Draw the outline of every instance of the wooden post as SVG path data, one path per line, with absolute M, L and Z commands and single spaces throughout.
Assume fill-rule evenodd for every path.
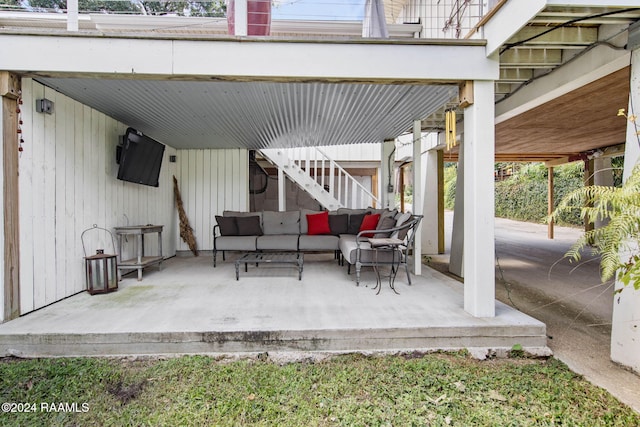
M 589 159 L 584 161 L 584 186 L 590 186 L 594 185 L 594 159 Z M 584 226 L 585 232 L 593 231 L 594 227 L 594 223 L 591 223 L 585 220 Z M 593 206 L 592 203 L 589 203 L 588 206 Z
M 286 211 L 286 177 L 282 168 L 278 168 L 278 210 L 282 212 Z
M 422 139 L 421 120 L 415 120 L 413 127 L 413 197 L 412 210 L 414 214 L 423 215 L 422 184 L 422 148 Z M 416 236 L 414 240 L 414 273 L 416 276 L 421 275 L 422 257 L 422 223 L 420 223 L 414 232 Z
M 400 195 L 400 211 L 403 212 L 405 211 L 405 182 L 404 178 L 405 170 L 405 166 L 401 166 L 399 170 L 399 186 L 398 190 Z
M 378 169 L 376 168 L 373 173 L 372 178 L 372 183 L 371 187 L 373 196 L 378 199 Z M 374 201 L 373 206 L 375 208 L 379 208 L 379 207 Z
M 18 317 L 20 313 L 19 276 L 19 224 L 18 183 L 18 149 L 19 145 L 18 122 L 18 117 L 20 89 L 20 81 L 19 77 L 8 72 L 0 72 L 0 94 L 1 100 L 0 115 L 2 134 L 2 167 L 3 209 L 2 218 L 3 224 L 2 231 L 3 235 L 0 241 L 3 258 L 4 301 L 0 321 L 6 321 Z
M 554 168 L 549 166 L 548 171 L 548 215 L 551 215 L 554 209 Z M 554 239 L 554 221 L 550 220 L 548 224 L 548 239 Z
M 437 168 L 438 182 L 437 186 L 438 208 L 438 254 L 445 254 L 445 222 L 444 189 L 444 154 L 443 150 L 437 150 Z

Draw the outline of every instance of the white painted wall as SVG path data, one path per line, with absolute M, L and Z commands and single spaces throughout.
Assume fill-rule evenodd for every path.
M 177 155 L 177 161 L 179 173 L 177 177 L 184 208 L 194 233 L 199 250 L 213 250 L 213 228 L 216 224 L 214 215 L 221 215 L 224 210 L 245 211 L 249 210 L 248 177 L 248 152 L 244 149 L 196 149 L 192 150 L 178 150 Z M 178 237 L 178 251 L 189 251 L 188 246 Z
M 81 233 L 94 224 L 111 230 L 114 226 L 145 224 L 163 224 L 163 256 L 175 255 L 177 239 L 172 177 L 177 171 L 177 164 L 168 162 L 168 156 L 177 152 L 167 145 L 158 188 L 116 180 L 117 167 L 115 155 L 119 135 L 124 134 L 127 126 L 30 79 L 22 79 L 24 150 L 19 160 L 20 224 L 20 306 L 23 314 L 84 290 L 85 286 L 83 252 Z M 104 248 L 106 253 L 113 253 L 106 233 L 94 231 L 85 234 L 89 255 L 95 254 L 95 248 Z M 35 100 L 44 97 L 54 102 L 54 111 L 51 115 L 34 112 Z M 154 253 L 157 245 L 156 239 L 148 238 L 146 244 L 147 253 Z
M 350 161 L 374 161 L 379 162 L 381 157 L 380 149 L 380 145 L 376 143 L 372 143 L 370 144 L 352 144 L 317 147 L 320 149 L 332 159 L 339 162 Z

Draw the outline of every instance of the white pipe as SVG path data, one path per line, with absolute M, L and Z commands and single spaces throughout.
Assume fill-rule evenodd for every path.
M 235 26 L 235 35 L 240 36 L 248 36 L 248 9 L 247 0 L 235 0 L 235 20 L 234 24 Z
M 78 0 L 67 0 L 67 31 L 77 32 L 79 27 L 78 24 Z

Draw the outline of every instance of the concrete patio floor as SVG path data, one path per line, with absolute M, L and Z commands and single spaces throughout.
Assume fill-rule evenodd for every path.
M 372 289 L 376 285 L 372 269 L 364 269 L 360 288 L 355 285 L 355 278 L 329 254 L 306 254 L 302 281 L 298 280 L 296 268 L 250 265 L 247 274 L 241 269 L 239 281 L 235 281 L 234 254 L 213 269 L 211 256 L 177 256 L 164 262 L 161 271 L 154 267 L 145 270 L 142 281 L 138 282 L 133 274 L 123 278 L 116 293 L 92 296 L 84 292 L 4 324 L 0 325 L 0 354 L 25 357 L 60 356 L 172 355 L 196 353 L 219 354 L 254 352 L 318 351 L 323 352 L 431 350 L 469 348 L 477 357 L 494 352 L 503 353 L 518 344 L 535 354 L 548 354 L 545 324 L 504 304 L 496 301 L 496 318 L 474 318 L 463 310 L 463 284 L 424 266 L 423 275 L 414 278 L 410 287 L 402 270 L 396 279 L 397 296 L 386 283 L 378 296 Z

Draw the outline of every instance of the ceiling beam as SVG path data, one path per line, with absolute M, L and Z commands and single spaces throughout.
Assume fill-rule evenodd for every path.
M 500 68 L 552 68 L 562 64 L 562 50 L 549 48 L 539 49 L 534 49 L 518 47 L 505 51 L 500 57 Z
M 558 28 L 551 31 L 549 26 L 537 25 L 528 25 L 518 32 L 517 35 L 508 40 L 507 44 L 519 43 L 527 39 L 525 46 L 530 47 L 537 45 L 542 45 L 548 47 L 556 47 L 562 45 L 576 45 L 580 47 L 588 46 L 598 40 L 598 28 L 594 26 L 587 27 L 583 26 L 565 27 Z
M 500 74 L 498 61 L 485 57 L 485 41 L 455 40 L 413 40 L 404 42 L 397 40 L 319 41 L 281 40 L 250 38 L 228 38 L 196 37 L 172 39 L 161 37 L 124 37 L 106 36 L 98 37 L 82 34 L 66 35 L 19 35 L 0 32 L 0 55 L 3 59 L 3 68 L 20 73 L 30 72 L 34 70 L 51 73 L 80 73 L 118 77 L 154 76 L 185 79 L 202 77 L 215 79 L 221 76 L 243 79 L 292 79 L 315 81 L 334 81 L 380 83 L 413 83 L 454 82 L 468 80 L 496 80 Z M 41 55 L 37 52 L 51 52 L 51 55 Z M 407 58 L 411 58 L 411 66 L 407 65 Z
M 528 0 L 519 2 L 511 1 L 507 2 L 500 7 L 492 18 L 484 26 L 484 37 L 488 40 L 487 47 L 487 55 L 489 56 L 497 51 L 522 28 L 541 11 L 546 7 L 546 0 Z
M 585 85 L 628 66 L 629 62 L 629 52 L 613 50 L 605 46 L 598 46 L 579 58 L 558 68 L 551 74 L 539 79 L 524 87 L 513 95 L 496 105 L 496 120 L 497 124 L 516 116 Z

